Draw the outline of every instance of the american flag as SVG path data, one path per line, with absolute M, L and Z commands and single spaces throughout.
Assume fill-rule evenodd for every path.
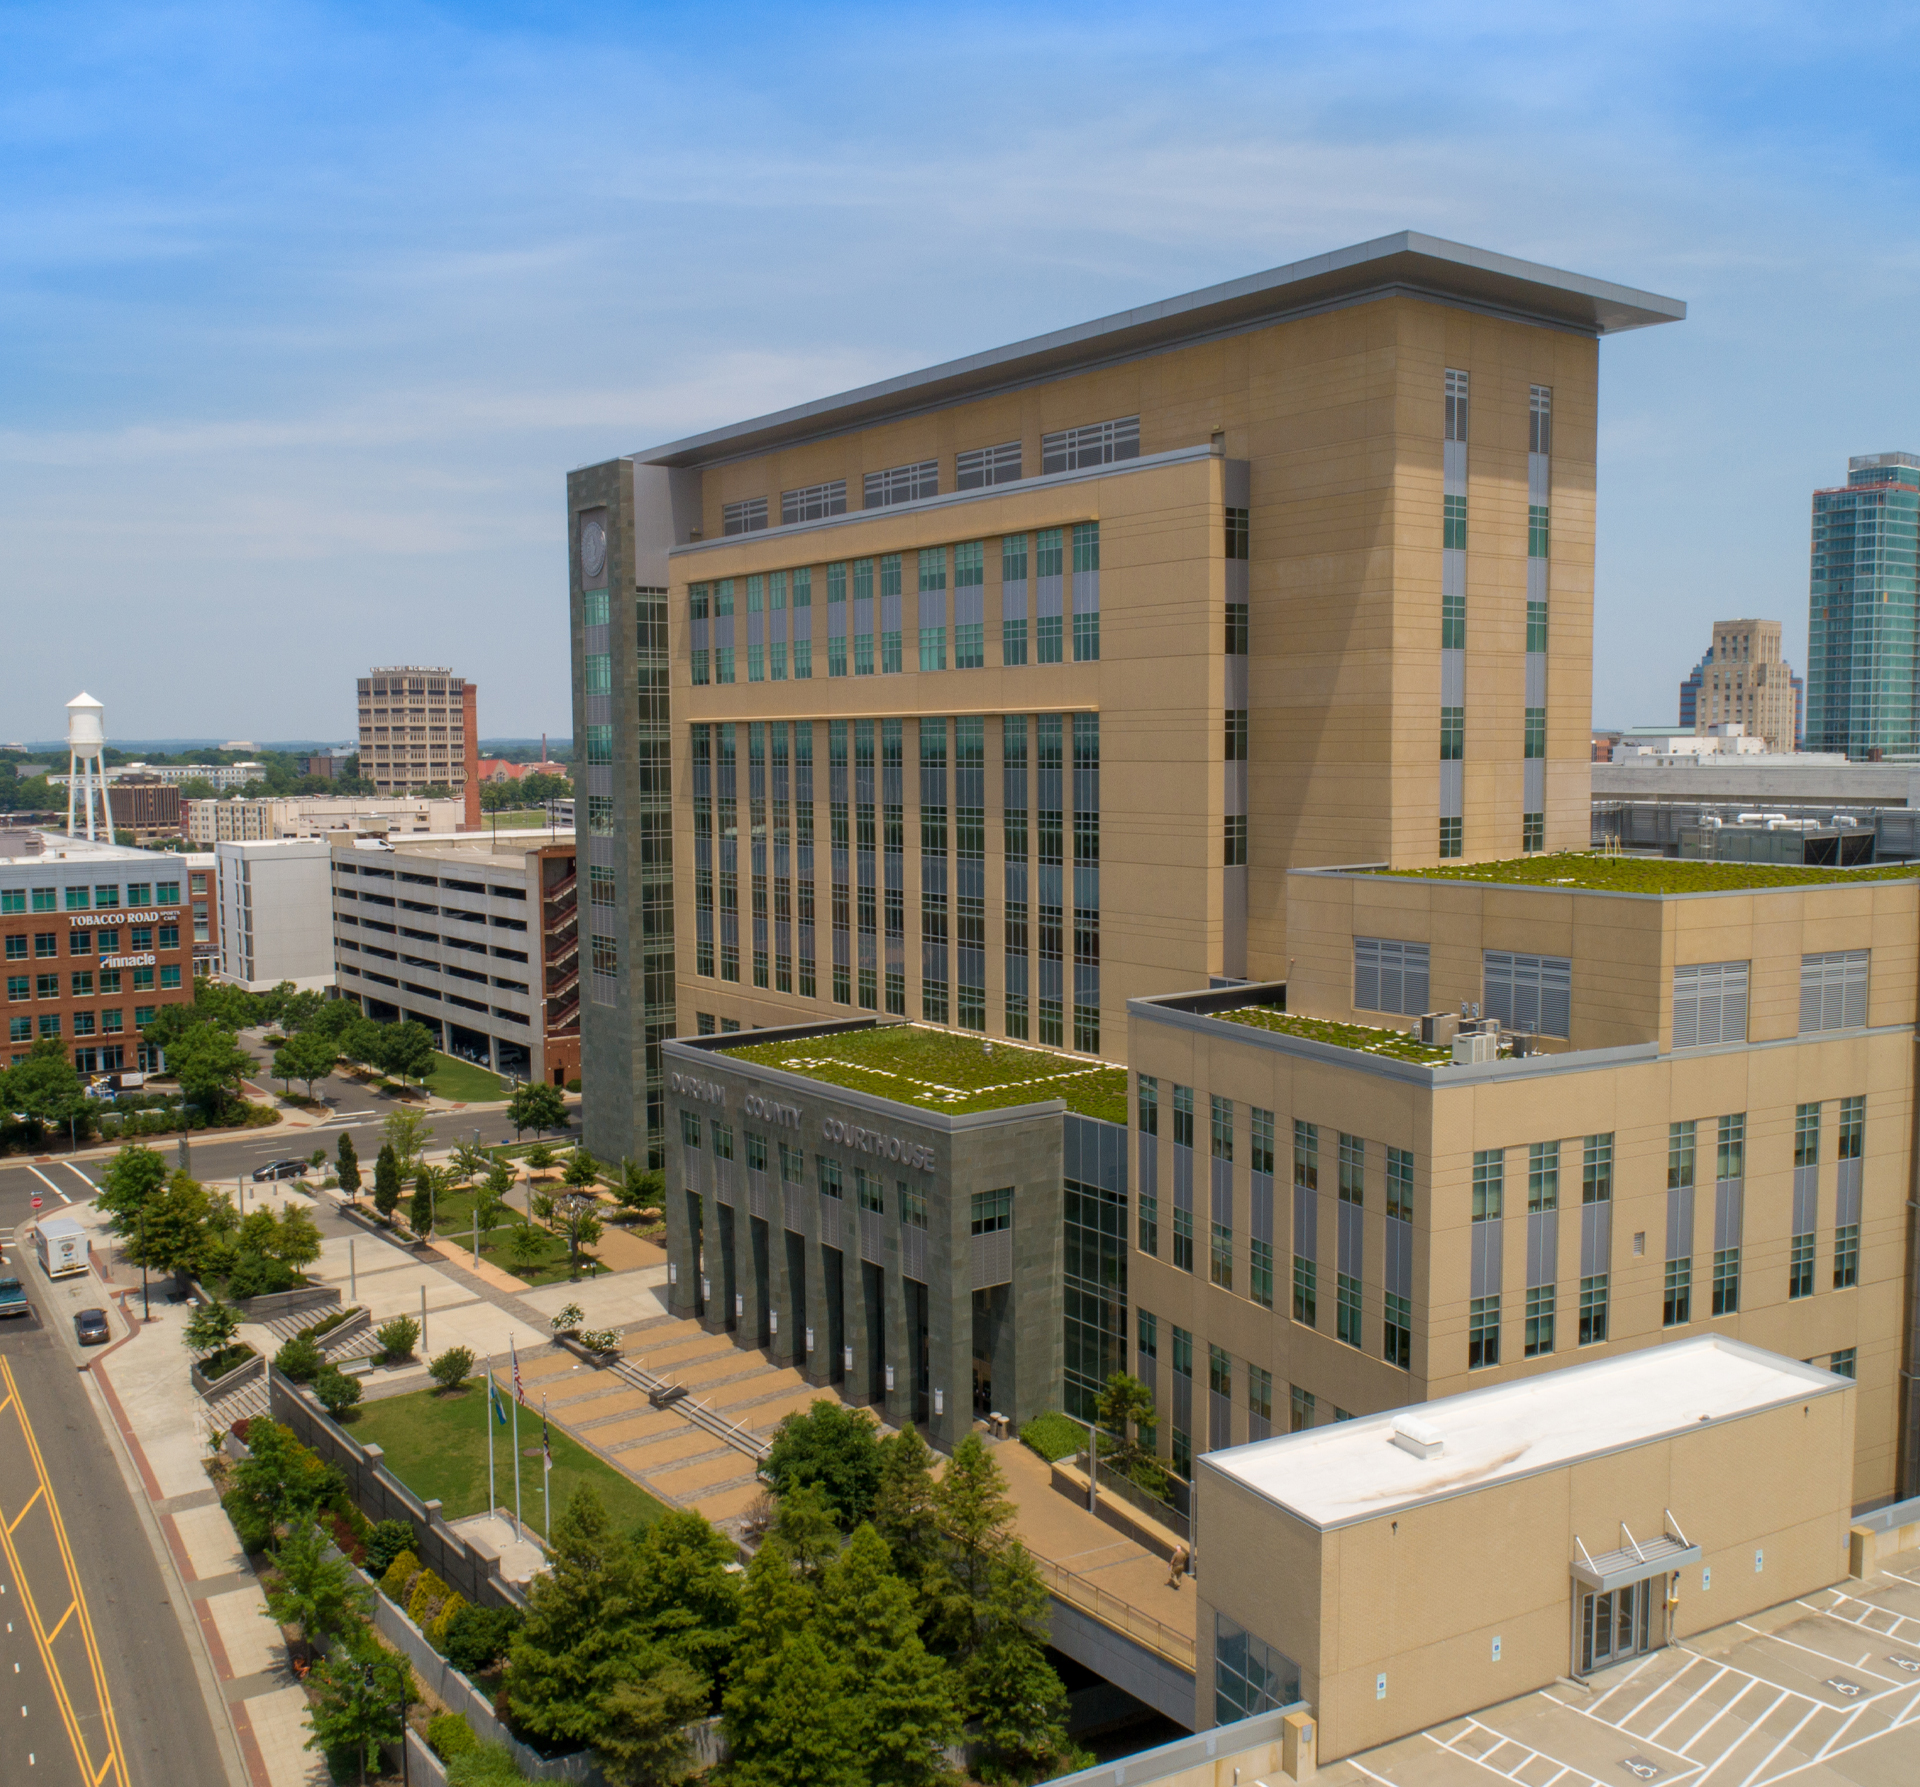
M 512 1373 L 516 1400 L 524 1406 L 525 1398 L 521 1374 L 517 1359 L 517 1351 L 510 1337 L 510 1357 L 512 1364 Z

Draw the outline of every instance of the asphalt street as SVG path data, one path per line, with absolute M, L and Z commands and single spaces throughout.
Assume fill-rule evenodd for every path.
M 146 1526 L 86 1394 L 72 1354 L 60 1336 L 41 1325 L 42 1298 L 32 1317 L 0 1323 L 0 1725 L 0 1778 L 17 1787 L 176 1787 L 179 1782 L 224 1779 L 210 1716 L 181 1625 L 180 1589 L 155 1556 Z M 47 1288 L 30 1266 L 16 1271 L 32 1299 Z M 15 1274 L 19 1257 L 7 1247 L 7 1271 Z

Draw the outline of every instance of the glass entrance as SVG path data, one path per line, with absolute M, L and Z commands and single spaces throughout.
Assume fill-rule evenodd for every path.
M 1642 1653 L 1648 1648 L 1651 1612 L 1657 1586 L 1665 1578 L 1653 1578 L 1605 1592 L 1584 1591 L 1581 1598 L 1580 1673 L 1584 1674 Z

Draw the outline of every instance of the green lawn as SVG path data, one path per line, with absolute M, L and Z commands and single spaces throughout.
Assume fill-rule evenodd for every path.
M 508 1087 L 499 1075 L 484 1067 L 443 1054 L 436 1054 L 434 1069 L 426 1082 L 428 1090 L 440 1097 L 463 1102 L 496 1102 L 510 1096 Z
M 569 1278 L 568 1251 L 564 1240 L 534 1225 L 535 1232 L 546 1244 L 543 1252 L 531 1266 L 523 1266 L 513 1255 L 508 1244 L 520 1225 L 515 1212 L 515 1219 L 481 1231 L 481 1258 L 533 1285 L 565 1281 Z M 442 1241 L 471 1246 L 474 1198 L 469 1190 L 442 1193 L 434 1201 L 435 1235 Z M 583 1279 L 596 1275 L 601 1269 L 589 1251 L 582 1250 L 580 1275 Z M 400 1213 L 404 1216 L 412 1201 L 410 1192 L 403 1198 Z
M 1407 1031 L 1329 1021 L 1280 1012 L 1268 1007 L 1245 1007 L 1216 1014 L 1226 1021 L 1286 1033 L 1340 1047 L 1427 1064 L 1445 1064 L 1452 1060 L 1451 1048 L 1424 1044 Z
M 1126 1122 L 1127 1073 L 1099 1062 L 1000 1041 L 991 1042 L 919 1024 L 890 1024 L 780 1043 L 748 1043 L 725 1050 L 725 1054 L 933 1110 L 966 1113 L 1060 1099 L 1078 1114 L 1120 1123 Z
M 449 1520 L 484 1511 L 487 1507 L 488 1445 L 484 1380 L 476 1376 L 462 1393 L 447 1398 L 432 1389 L 364 1403 L 346 1424 L 356 1439 L 383 1447 L 386 1467 L 422 1499 L 440 1499 Z M 556 1428 L 552 1429 L 551 1501 L 556 1519 L 577 1487 L 590 1483 L 598 1492 L 616 1527 L 626 1530 L 654 1521 L 665 1510 L 639 1486 Z M 538 1531 L 543 1521 L 538 1399 L 518 1411 L 522 1517 Z M 514 1499 L 512 1428 L 492 1425 L 497 1503 L 511 1509 Z
M 1423 868 L 1364 871 L 1395 876 L 1537 886 L 1566 886 L 1586 890 L 1654 895 L 1767 889 L 1785 886 L 1920 879 L 1920 865 L 1909 863 L 1869 869 L 1850 869 L 1622 856 L 1569 852 L 1476 863 L 1447 863 Z
M 482 830 L 546 830 L 550 822 L 545 807 L 512 809 L 495 812 L 482 812 Z M 571 835 L 571 827 L 563 825 L 558 828 L 558 835 L 564 836 Z

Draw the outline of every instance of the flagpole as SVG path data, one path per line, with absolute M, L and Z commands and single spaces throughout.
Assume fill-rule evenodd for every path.
M 551 1536 L 550 1480 L 551 1467 L 550 1441 L 547 1430 L 546 1398 L 543 1393 L 542 1413 L 543 1427 L 543 1506 L 545 1535 L 550 1544 Z
M 512 1408 L 512 1437 L 515 1483 L 515 1526 L 517 1540 L 524 1537 L 521 1519 L 520 1457 L 517 1439 L 517 1420 L 518 1400 L 517 1395 Z
M 495 1383 L 491 1355 L 487 1358 L 487 1391 L 484 1418 L 489 1444 L 489 1518 L 494 1515 L 498 1507 L 495 1484 L 495 1446 L 493 1434 L 495 1415 Z

